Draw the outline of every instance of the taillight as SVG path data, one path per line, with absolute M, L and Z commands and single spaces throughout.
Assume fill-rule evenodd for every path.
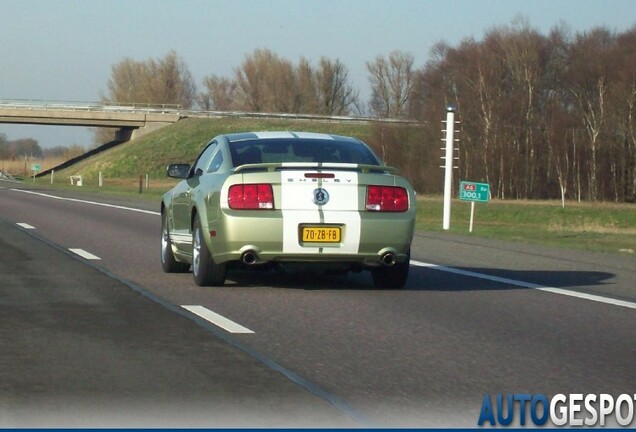
M 408 192 L 403 187 L 387 186 L 367 186 L 366 208 L 368 211 L 387 212 L 404 212 L 408 210 Z
M 230 186 L 228 194 L 228 204 L 231 209 L 242 209 L 263 210 L 274 209 L 273 189 L 271 184 L 238 184 Z

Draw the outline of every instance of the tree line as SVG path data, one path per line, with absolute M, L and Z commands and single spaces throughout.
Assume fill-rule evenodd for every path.
M 177 104 L 186 109 L 198 108 L 204 110 L 315 114 L 336 116 L 343 115 L 371 115 L 379 117 L 406 118 L 406 109 L 412 89 L 412 78 L 415 72 L 412 54 L 395 51 L 386 57 L 380 56 L 367 64 L 373 94 L 370 102 L 365 105 L 360 99 L 359 93 L 351 80 L 347 66 L 339 59 L 320 58 L 315 66 L 308 59 L 302 58 L 295 64 L 267 49 L 256 49 L 253 53 L 246 55 L 242 64 L 234 69 L 233 77 L 221 77 L 213 74 L 203 78 L 203 90 L 199 92 L 187 65 L 174 51 L 170 51 L 164 58 L 139 61 L 127 58 L 112 66 L 111 75 L 107 83 L 108 93 L 102 96 L 103 102 L 126 103 Z
M 440 163 L 441 123 L 448 105 L 456 106 L 459 121 L 459 170 L 456 180 L 463 179 L 488 182 L 495 197 L 516 199 L 555 198 L 590 200 L 634 201 L 636 197 L 636 135 L 634 129 L 636 97 L 636 28 L 619 34 L 602 27 L 574 34 L 564 24 L 554 28 L 545 36 L 521 18 L 507 26 L 492 28 L 480 41 L 469 37 L 454 47 L 442 42 L 435 45 L 426 64 L 416 69 L 412 54 L 397 50 L 366 62 L 371 99 L 363 102 L 341 59 L 322 58 L 315 64 L 302 57 L 296 64 L 266 49 L 258 49 L 246 56 L 230 77 L 206 76 L 199 91 L 187 66 L 173 50 L 162 59 L 141 61 L 125 59 L 113 66 L 104 101 L 122 103 L 178 104 L 186 108 L 226 111 L 278 112 L 335 115 L 362 115 L 380 118 L 412 119 L 419 124 L 411 126 L 391 126 L 381 123 L 375 124 L 370 143 L 386 162 L 398 166 L 410 178 L 419 192 L 439 193 L 442 187 Z
M 451 104 L 457 106 L 460 122 L 460 171 L 463 178 L 488 181 L 496 197 L 505 198 L 564 198 L 580 200 L 603 200 L 634 202 L 636 191 L 636 138 L 634 120 L 636 101 L 636 28 L 620 34 L 601 28 L 572 35 L 565 26 L 559 26 L 543 36 L 521 19 L 508 27 L 492 29 L 480 42 L 469 38 L 454 48 L 441 42 L 435 48 L 435 54 L 423 69 L 418 71 L 410 104 L 410 117 L 421 119 L 443 118 L 445 105 Z
M 41 148 L 36 139 L 28 138 L 13 140 L 8 140 L 5 134 L 0 134 L 0 159 L 5 160 L 14 160 L 22 158 L 26 156 L 41 157 L 43 153 Z
M 0 133 L 0 160 L 7 160 L 12 161 L 22 159 L 64 158 L 70 158 L 78 155 L 84 153 L 84 148 L 76 144 L 71 146 L 58 146 L 50 148 L 42 149 L 37 140 L 30 138 L 26 138 L 14 140 L 8 140 L 5 134 Z

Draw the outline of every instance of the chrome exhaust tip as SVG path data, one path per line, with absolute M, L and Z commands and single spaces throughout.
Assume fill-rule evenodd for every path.
M 392 266 L 396 264 L 396 260 L 395 256 L 392 252 L 388 252 L 384 254 L 383 254 L 380 259 L 381 264 L 387 267 L 388 267 Z
M 248 265 L 252 265 L 256 263 L 257 261 L 257 256 L 256 252 L 250 250 L 243 253 L 241 257 L 241 262 L 244 264 Z

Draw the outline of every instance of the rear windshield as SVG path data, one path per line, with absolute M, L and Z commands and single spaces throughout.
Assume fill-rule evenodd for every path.
M 246 164 L 294 162 L 341 163 L 377 165 L 381 165 L 381 163 L 368 147 L 362 143 L 350 141 L 305 139 L 260 139 L 230 142 L 230 150 L 234 167 Z

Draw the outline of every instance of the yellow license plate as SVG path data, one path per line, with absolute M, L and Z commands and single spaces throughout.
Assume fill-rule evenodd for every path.
M 337 243 L 341 241 L 341 228 L 332 226 L 308 226 L 302 227 L 301 236 L 301 240 L 306 243 Z

